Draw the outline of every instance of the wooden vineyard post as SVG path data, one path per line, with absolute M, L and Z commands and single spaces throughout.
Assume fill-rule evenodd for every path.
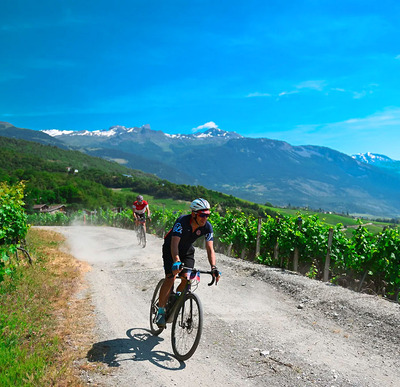
M 297 245 L 294 250 L 293 265 L 293 271 L 297 272 L 298 268 L 299 254 Z
M 328 241 L 327 254 L 325 261 L 324 271 L 323 276 L 323 282 L 328 282 L 329 278 L 330 258 L 331 252 L 331 248 L 333 236 L 333 228 L 330 228 L 329 231 Z
M 277 241 L 274 248 L 274 258 L 275 262 L 277 262 L 279 257 L 279 245 L 278 241 Z M 280 261 L 280 268 L 283 268 L 283 256 L 281 256 Z
M 278 235 L 274 249 L 274 258 L 275 262 L 277 262 L 279 257 L 279 237 Z M 283 268 L 283 256 L 281 256 L 280 259 L 280 268 L 284 269 Z M 277 224 L 278 226 L 280 222 L 280 218 L 277 218 Z
M 293 269 L 296 273 L 298 271 L 298 267 L 299 255 L 298 246 L 296 245 L 294 250 L 293 265 Z M 298 225 L 300 231 L 301 229 L 302 223 L 302 219 L 300 216 L 298 219 Z
M 261 225 L 261 217 L 258 217 L 258 222 L 257 233 L 256 244 L 255 259 L 256 257 L 256 260 L 260 253 L 260 243 Z

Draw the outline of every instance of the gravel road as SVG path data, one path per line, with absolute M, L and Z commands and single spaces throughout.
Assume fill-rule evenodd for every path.
M 181 385 L 214 386 L 400 386 L 400 306 L 375 296 L 356 293 L 339 287 L 321 283 L 292 273 L 266 267 L 217 254 L 217 263 L 223 277 L 217 286 L 208 287 L 205 276 L 196 291 L 202 301 L 204 312 L 204 330 L 198 349 L 191 359 L 185 362 L 176 361 L 172 353 L 169 327 L 158 337 L 152 336 L 149 330 L 149 305 L 155 285 L 163 275 L 161 252 L 162 240 L 148 234 L 148 245 L 143 249 L 137 246 L 135 232 L 116 228 L 87 226 L 83 227 L 51 227 L 66 237 L 69 250 L 77 259 L 90 263 L 92 270 L 85 275 L 89 285 L 86 291 L 91 298 L 95 310 L 96 326 L 96 340 L 87 357 L 91 361 L 103 362 L 111 372 L 107 374 L 94 373 L 87 376 L 89 384 L 105 386 L 176 386 Z M 196 249 L 196 267 L 208 269 L 205 250 Z

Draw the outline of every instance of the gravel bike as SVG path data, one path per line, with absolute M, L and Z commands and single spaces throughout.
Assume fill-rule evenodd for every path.
M 213 280 L 207 285 L 212 286 L 215 282 L 215 278 L 210 271 L 206 271 L 184 268 L 190 270 L 190 279 L 180 295 L 176 294 L 172 288 L 166 307 L 166 323 L 172 323 L 171 338 L 172 347 L 175 357 L 179 360 L 183 361 L 189 359 L 195 352 L 199 343 L 202 332 L 203 320 L 203 312 L 202 305 L 198 296 L 193 293 L 198 287 L 200 280 L 200 274 L 210 274 Z M 150 329 L 153 334 L 158 336 L 165 328 L 156 326 L 156 318 L 158 309 L 159 291 L 165 279 L 161 279 L 158 283 L 154 291 L 150 308 Z
M 137 228 L 136 232 L 137 234 L 137 240 L 139 245 L 140 245 L 144 248 L 146 245 L 146 233 L 144 227 L 144 222 L 142 221 L 138 221 L 140 222 L 138 227 Z

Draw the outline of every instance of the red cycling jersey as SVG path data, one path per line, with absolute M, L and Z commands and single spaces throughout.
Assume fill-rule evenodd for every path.
M 133 204 L 133 211 L 138 214 L 144 214 L 146 211 L 148 204 L 148 202 L 144 200 L 141 202 L 135 201 Z

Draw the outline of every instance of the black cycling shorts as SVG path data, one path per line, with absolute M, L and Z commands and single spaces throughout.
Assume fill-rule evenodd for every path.
M 136 216 L 139 218 L 138 221 L 143 222 L 147 221 L 146 220 L 146 218 L 145 213 L 139 214 L 140 213 L 136 213 Z
M 163 251 L 162 249 L 163 254 L 164 270 L 166 275 L 171 274 L 172 274 L 172 267 L 173 261 L 171 253 L 171 249 L 170 245 L 165 245 L 164 243 L 163 247 Z M 193 246 L 184 254 L 179 253 L 179 255 L 180 259 L 184 266 L 185 267 L 189 268 L 193 268 L 195 263 L 194 255 L 195 249 Z

